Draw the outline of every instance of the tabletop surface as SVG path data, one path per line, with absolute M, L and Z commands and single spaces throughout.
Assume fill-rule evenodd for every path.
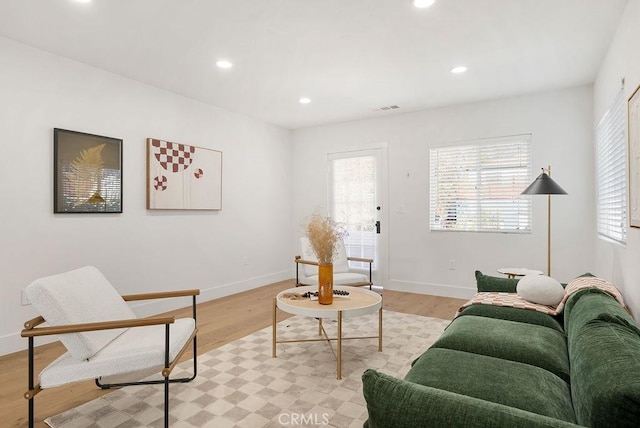
M 335 286 L 334 289 L 348 291 L 350 294 L 346 297 L 334 295 L 333 303 L 329 305 L 322 305 L 316 300 L 312 300 L 305 298 L 298 300 L 288 297 L 289 294 L 301 295 L 308 291 L 317 291 L 317 286 L 303 286 L 285 290 L 279 293 L 276 299 L 278 308 L 286 312 L 298 315 L 326 318 L 336 318 L 338 311 L 342 311 L 344 316 L 357 316 L 376 311 L 381 307 L 382 301 L 381 295 L 373 291 L 357 287 L 343 286 Z
M 543 272 L 539 270 L 534 270 L 526 268 L 504 267 L 506 268 L 499 268 L 498 267 L 497 272 L 507 275 L 509 274 L 521 276 L 530 275 L 543 274 Z

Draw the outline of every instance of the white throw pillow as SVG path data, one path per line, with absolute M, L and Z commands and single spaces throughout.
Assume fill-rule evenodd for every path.
M 519 280 L 516 290 L 519 296 L 528 301 L 544 305 L 557 306 L 564 296 L 565 291 L 561 284 L 556 280 L 548 276 L 542 275 L 526 275 Z

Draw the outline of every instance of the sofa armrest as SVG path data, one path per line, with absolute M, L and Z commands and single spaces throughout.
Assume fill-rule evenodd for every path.
M 430 427 L 446 426 L 450 427 L 481 428 L 489 426 L 496 427 L 578 427 L 574 424 L 511 407 L 406 381 L 369 369 L 362 374 L 363 390 L 370 418 L 364 424 L 364 428 L 413 428 L 417 426 Z
M 499 292 L 516 293 L 516 290 L 519 279 L 513 278 L 504 278 L 485 275 L 479 271 L 475 271 L 475 275 L 478 292 Z

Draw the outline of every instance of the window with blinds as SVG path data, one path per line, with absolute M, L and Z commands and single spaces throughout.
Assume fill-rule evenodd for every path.
M 471 142 L 454 146 L 435 147 L 430 150 L 430 231 L 458 231 L 520 233 L 531 233 L 531 197 L 520 194 L 531 182 L 531 135 L 521 135 Z
M 615 98 L 612 104 L 602 117 L 596 128 L 596 176 L 597 198 L 597 234 L 621 243 L 626 243 L 626 211 L 627 207 L 626 196 L 626 172 L 625 101 L 623 95 L 623 89 L 621 89 Z

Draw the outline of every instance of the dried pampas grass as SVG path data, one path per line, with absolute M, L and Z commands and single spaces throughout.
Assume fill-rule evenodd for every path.
M 305 233 L 310 242 L 312 251 L 320 264 L 332 264 L 334 252 L 337 248 L 339 241 L 346 235 L 346 231 L 343 225 L 334 222 L 331 218 L 323 216 L 316 210 L 307 220 L 305 226 Z

